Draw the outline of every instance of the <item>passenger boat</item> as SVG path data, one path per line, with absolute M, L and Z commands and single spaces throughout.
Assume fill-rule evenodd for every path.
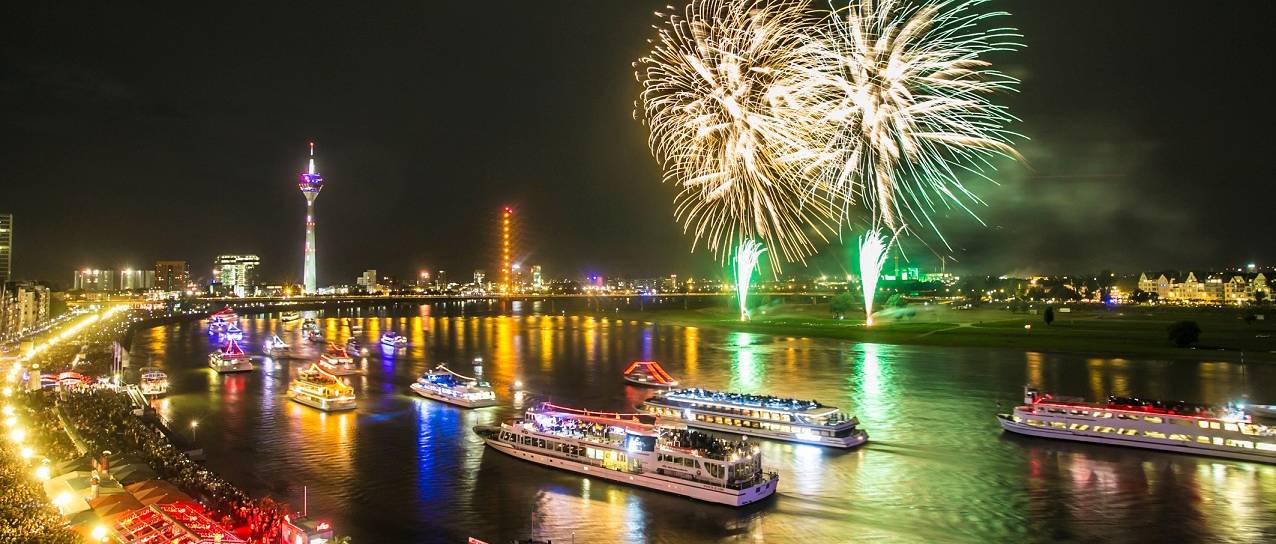
M 654 417 L 648 414 L 624 414 L 586 411 L 545 403 L 527 410 L 525 417 L 504 422 L 499 426 L 475 426 L 474 431 L 493 449 L 530 462 L 616 482 L 731 506 L 743 506 L 766 498 L 776 492 L 778 474 L 764 471 L 759 447 L 744 441 L 729 441 L 695 431 L 656 426 Z
M 305 331 L 318 330 L 318 325 L 315 319 L 311 318 L 306 318 L 303 322 L 302 326 L 302 330 Z
M 336 375 L 346 375 L 359 373 L 360 369 L 356 364 L 353 358 L 349 355 L 344 347 L 339 346 L 332 344 L 321 356 L 317 364 L 327 372 Z
M 1009 414 L 998 414 L 998 420 L 1004 430 L 1025 435 L 1159 450 L 1270 463 L 1276 463 L 1276 428 L 1253 423 L 1251 416 L 1238 407 L 1197 405 L 1180 402 L 1166 402 L 1136 398 L 1110 397 L 1103 403 L 1088 403 L 1079 398 L 1054 397 L 1029 386 L 1024 389 L 1024 404 L 1016 407 Z
M 228 306 L 224 306 L 223 308 L 211 314 L 209 319 L 217 319 L 229 323 L 233 323 L 238 321 L 238 317 L 234 310 Z
M 467 408 L 477 408 L 497 405 L 496 397 L 489 383 L 471 377 L 467 377 L 452 371 L 445 366 L 441 364 L 434 369 L 420 377 L 417 382 L 409 386 L 411 390 L 424 397 Z
M 277 335 L 272 335 L 264 344 L 264 349 L 269 352 L 286 351 L 290 349 L 290 345 L 285 342 Z
M 867 432 L 857 428 L 858 419 L 832 406 L 823 405 L 813 400 L 801 400 L 764 395 L 755 395 L 690 388 L 662 391 L 640 405 L 641 410 L 660 417 L 663 421 L 680 422 L 690 427 L 842 448 L 850 448 L 863 444 L 868 438 Z
M 226 327 L 224 332 L 224 336 L 229 339 L 238 340 L 242 340 L 243 336 L 243 331 L 236 324 L 232 323 Z
M 140 369 L 139 389 L 143 395 L 152 396 L 166 395 L 169 384 L 167 374 L 157 367 L 144 367 Z
M 325 371 L 316 364 L 312 364 L 309 368 L 299 370 L 297 376 L 289 386 L 288 397 L 294 401 L 303 404 L 325 411 L 334 411 L 347 410 L 356 408 L 356 399 L 353 392 L 353 388 L 334 375 Z
M 290 312 L 285 312 L 281 314 L 281 321 L 285 323 L 300 320 L 301 316 L 300 312 L 294 311 Z
M 223 350 L 213 352 L 209 354 L 209 366 L 220 374 L 225 373 L 252 371 L 253 367 L 246 353 L 241 349 L 236 340 L 230 339 Z
M 678 381 L 672 378 L 656 361 L 635 361 L 628 367 L 622 373 L 625 380 L 636 385 L 659 387 L 674 387 L 678 386 Z
M 218 317 L 213 317 L 209 319 L 208 334 L 220 334 L 225 332 L 228 323 L 220 318 Z
M 356 338 L 352 337 L 347 340 L 345 348 L 349 354 L 366 355 L 368 352 L 367 348 L 362 345 Z
M 380 344 L 385 348 L 395 349 L 407 346 L 407 339 L 393 331 L 387 331 L 380 336 Z

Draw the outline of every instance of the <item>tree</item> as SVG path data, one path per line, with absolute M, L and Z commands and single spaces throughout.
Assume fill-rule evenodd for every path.
M 883 306 L 886 307 L 902 308 L 907 306 L 907 301 L 898 293 L 893 293 L 886 301 Z
M 1257 319 L 1257 315 L 1252 311 L 1246 311 L 1243 317 L 1244 322 L 1248 325 L 1252 325 Z
M 1182 348 L 1198 343 L 1200 338 L 1201 330 L 1198 324 L 1194 321 L 1179 321 L 1170 325 L 1167 329 L 1168 339 L 1176 346 Z
M 1257 288 L 1254 292 L 1253 296 L 1255 304 L 1260 305 L 1264 304 L 1268 298 L 1268 293 L 1265 291 Z
M 851 311 L 855 305 L 855 300 L 849 292 L 843 292 L 836 295 L 830 299 L 829 308 L 835 317 L 839 319 L 844 318 L 845 314 Z
M 1046 306 L 1043 317 L 1046 325 L 1050 326 L 1055 319 L 1053 307 Z
M 1143 290 L 1139 288 L 1135 288 L 1130 298 L 1133 302 L 1140 303 L 1144 303 L 1149 302 L 1151 298 L 1148 292 Z

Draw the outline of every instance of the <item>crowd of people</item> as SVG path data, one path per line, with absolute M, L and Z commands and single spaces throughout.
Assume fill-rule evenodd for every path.
M 284 511 L 280 504 L 267 500 L 258 501 L 250 498 L 244 492 L 190 458 L 171 444 L 168 438 L 158 426 L 133 414 L 133 407 L 126 396 L 113 389 L 91 387 L 46 394 L 57 395 L 59 408 L 69 427 L 91 451 L 109 451 L 136 455 L 148 464 L 160 478 L 169 481 L 202 503 L 212 517 L 230 528 L 246 528 L 248 542 L 267 542 L 271 536 L 277 538 Z
M 79 535 L 68 529 L 57 511 L 49 504 L 39 484 L 31 478 L 29 466 L 19 457 L 18 446 L 3 440 L 0 444 L 0 491 L 0 535 L 0 543 L 16 542 L 35 544 L 72 544 L 81 542 Z

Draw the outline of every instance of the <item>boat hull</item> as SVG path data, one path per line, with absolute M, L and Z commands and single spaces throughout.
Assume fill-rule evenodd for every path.
M 740 507 L 760 501 L 774 494 L 778 483 L 778 478 L 772 478 L 756 486 L 740 490 L 734 490 L 697 483 L 658 474 L 636 474 L 583 464 L 572 460 L 548 456 L 531 451 L 522 450 L 497 438 L 500 428 L 480 426 L 473 429 L 483 438 L 487 446 L 507 455 L 544 466 L 577 473 L 586 477 L 597 477 L 618 483 L 687 497 L 702 501 L 736 507 Z
M 409 388 L 414 392 L 423 397 L 465 408 L 480 408 L 498 405 L 497 399 L 483 399 L 475 401 L 471 401 L 466 399 L 460 399 L 441 394 L 414 383 Z
M 1137 436 L 1095 436 L 1058 428 L 1033 426 L 1017 422 L 1008 414 L 998 414 L 997 418 L 1003 430 L 1026 436 L 1093 443 L 1099 444 L 1191 454 L 1201 456 L 1224 458 L 1265 463 L 1276 463 L 1276 454 L 1250 453 L 1209 447 L 1208 445 L 1193 443 L 1166 443 Z
M 318 366 L 330 374 L 338 376 L 352 375 L 361 373 L 360 369 L 352 363 L 348 364 L 343 364 L 331 365 L 320 362 Z
M 219 374 L 237 373 L 244 372 L 249 372 L 253 370 L 252 363 L 246 360 L 242 360 L 231 364 L 221 364 L 218 362 L 210 361 L 209 366 Z
M 353 400 L 329 403 L 321 401 L 307 395 L 297 395 L 290 392 L 287 397 L 295 402 L 315 408 L 322 411 L 329 412 L 352 410 L 357 407 L 357 403 Z
M 846 449 L 854 448 L 866 443 L 869 437 L 866 431 L 857 428 L 851 435 L 843 437 L 830 437 L 769 430 L 761 428 L 747 428 L 692 419 L 656 414 L 659 421 L 663 424 L 672 424 L 685 426 L 691 428 L 713 431 L 727 434 L 744 435 L 773 440 L 799 443 Z M 639 409 L 644 409 L 650 405 L 643 404 Z

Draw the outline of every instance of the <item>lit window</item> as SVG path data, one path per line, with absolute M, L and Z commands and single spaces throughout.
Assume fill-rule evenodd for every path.
M 1144 418 L 1146 422 L 1153 423 L 1158 423 L 1158 424 L 1163 422 L 1162 418 L 1158 416 L 1148 416 Z
M 1198 426 L 1201 428 L 1209 428 L 1209 423 L 1206 421 L 1198 421 Z
M 1228 431 L 1232 431 L 1235 432 L 1239 430 L 1238 426 L 1236 424 L 1232 423 L 1228 423 L 1224 424 L 1224 429 Z
M 1260 450 L 1269 451 L 1276 451 L 1276 444 L 1268 443 L 1259 443 L 1255 446 Z
M 1144 436 L 1146 437 L 1160 439 L 1164 439 L 1167 437 L 1164 433 L 1153 431 L 1144 431 Z

